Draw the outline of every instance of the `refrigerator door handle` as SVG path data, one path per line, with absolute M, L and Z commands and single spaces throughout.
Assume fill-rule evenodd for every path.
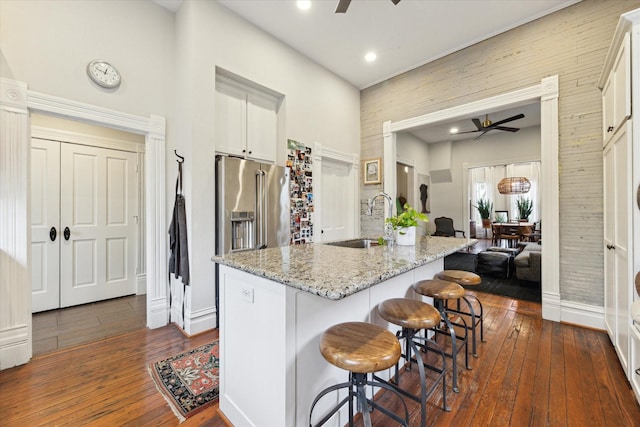
M 256 189 L 257 219 L 256 217 L 258 230 L 257 234 L 258 238 L 256 244 L 257 249 L 263 249 L 267 247 L 267 231 L 266 227 L 267 223 L 266 218 L 266 200 L 267 194 L 265 180 L 265 171 L 261 170 L 256 170 Z

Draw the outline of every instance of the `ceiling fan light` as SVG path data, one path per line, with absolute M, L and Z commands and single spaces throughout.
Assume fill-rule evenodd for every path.
M 530 181 L 525 177 L 504 177 L 497 185 L 499 193 L 504 194 L 523 194 L 529 192 L 531 185 Z

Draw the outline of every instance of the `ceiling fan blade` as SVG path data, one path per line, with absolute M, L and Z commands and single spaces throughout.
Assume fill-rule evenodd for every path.
M 482 130 L 483 128 L 483 127 L 479 119 L 475 118 L 471 120 L 475 125 L 476 126 L 478 131 Z
M 508 122 L 520 119 L 525 117 L 524 114 L 518 114 L 518 115 L 493 123 L 489 126 L 495 128 L 495 127 Z
M 402 0 L 390 0 L 392 1 L 394 5 L 396 5 Z
M 511 132 L 516 132 L 520 130 L 519 128 L 506 127 L 502 126 L 495 126 L 497 127 L 493 127 L 493 129 L 498 130 L 506 131 Z
M 347 10 L 350 4 L 351 0 L 339 0 L 338 6 L 337 7 L 335 11 L 335 13 L 346 13 Z
M 483 132 L 479 135 L 473 139 L 474 141 L 479 139 L 480 138 L 492 129 L 488 129 L 490 130 L 487 130 Z
M 457 132 L 451 135 L 456 135 L 463 134 L 474 133 L 481 132 L 484 130 L 480 129 L 478 130 L 467 131 L 461 132 Z

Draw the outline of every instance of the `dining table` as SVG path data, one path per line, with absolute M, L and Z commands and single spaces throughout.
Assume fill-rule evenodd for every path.
M 535 227 L 535 223 L 529 222 L 495 222 L 491 225 L 494 233 L 493 240 L 495 244 L 500 244 L 502 240 L 507 240 L 507 247 L 514 247 L 519 241 L 523 241 L 526 235 L 533 233 Z

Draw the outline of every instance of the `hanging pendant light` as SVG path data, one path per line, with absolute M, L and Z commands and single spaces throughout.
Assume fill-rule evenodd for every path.
M 529 192 L 531 185 L 530 181 L 525 177 L 507 177 L 500 180 L 497 186 L 499 193 L 504 194 L 521 194 Z

